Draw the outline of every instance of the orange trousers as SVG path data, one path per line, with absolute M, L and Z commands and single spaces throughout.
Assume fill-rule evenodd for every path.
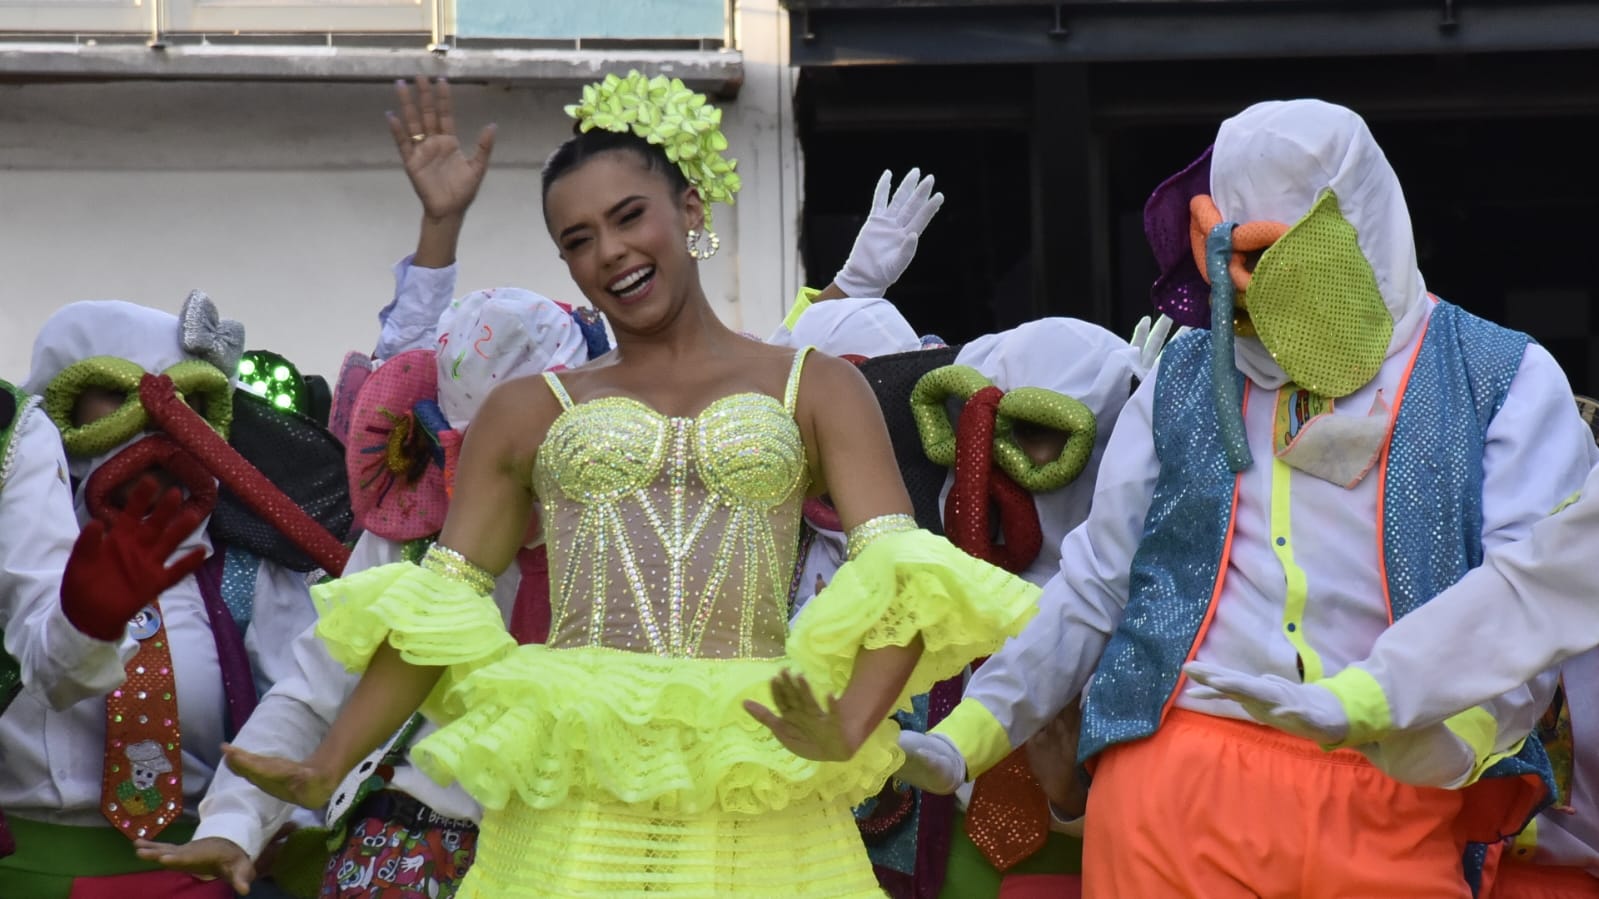
M 1460 865 L 1465 845 L 1455 825 L 1463 804 L 1461 792 L 1408 786 L 1390 779 L 1354 751 L 1325 752 L 1315 744 L 1260 725 L 1174 709 L 1153 737 L 1108 749 L 1096 763 L 1085 823 L 1083 882 L 1085 899 L 1352 899 L 1471 899 Z
M 1599 881 L 1585 870 L 1578 868 L 1511 862 L 1506 862 L 1500 865 L 1490 887 L 1484 892 L 1484 899 L 1599 899 Z

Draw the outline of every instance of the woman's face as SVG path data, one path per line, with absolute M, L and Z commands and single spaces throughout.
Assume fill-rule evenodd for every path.
M 550 187 L 545 199 L 546 223 L 574 282 L 617 331 L 644 334 L 655 333 L 671 322 L 686 303 L 698 278 L 697 267 L 685 248 L 687 231 L 702 226 L 703 210 L 697 192 L 691 189 L 682 196 L 675 196 L 669 180 L 630 151 L 618 150 L 596 155 L 560 177 Z

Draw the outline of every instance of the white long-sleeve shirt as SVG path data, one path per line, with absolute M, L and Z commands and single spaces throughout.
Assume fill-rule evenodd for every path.
M 380 335 L 372 357 L 383 361 L 410 349 L 430 348 L 434 345 L 437 323 L 453 298 L 457 276 L 457 266 L 453 264 L 436 270 L 412 265 L 413 256 L 408 255 L 395 264 L 393 270 L 396 284 L 394 297 L 379 313 Z
M 1527 539 L 1499 547 L 1485 557 L 1484 563 L 1434 600 L 1394 624 L 1349 671 L 1371 677 L 1386 699 L 1390 731 L 1433 724 L 1527 679 L 1531 675 L 1599 646 L 1599 601 L 1595 595 L 1595 555 L 1599 548 L 1599 467 L 1591 471 L 1576 503 L 1534 525 Z M 1445 677 L 1438 677 L 1441 660 L 1458 660 Z
M 263 699 L 233 743 L 251 752 L 288 758 L 304 758 L 318 746 L 359 681 L 359 675 L 347 671 L 328 654 L 312 623 L 294 638 L 290 658 L 294 671 L 278 681 Z M 218 771 L 199 809 L 201 821 L 194 838 L 220 837 L 231 841 L 256 858 L 277 831 L 287 822 L 296 807 L 268 796 L 226 767 Z M 396 766 L 390 787 L 413 796 L 444 817 L 479 820 L 482 810 L 459 785 L 441 786 L 410 765 Z M 402 545 L 367 532 L 360 538 L 345 569 L 347 574 L 402 560 Z M 507 620 L 520 582 L 520 573 L 514 564 L 496 582 L 495 599 Z M 437 728 L 426 722 L 411 741 L 413 746 Z
M 1198 658 L 1239 670 L 1298 679 L 1295 648 L 1284 635 L 1290 620 L 1329 674 L 1364 656 L 1388 624 L 1376 554 L 1376 477 L 1369 476 L 1350 491 L 1295 470 L 1278 471 L 1271 448 L 1275 392 L 1251 383 L 1246 429 L 1255 463 L 1240 480 L 1237 521 L 1226 580 Z M 1145 381 L 1123 411 L 1106 452 L 1088 520 L 1062 542 L 1061 573 L 1044 587 L 1038 618 L 979 670 L 966 691 L 1003 727 L 1013 747 L 1027 740 L 1083 689 L 1126 606 L 1132 557 L 1138 546 L 1159 469 L 1150 426 L 1155 377 Z M 1592 437 L 1573 410 L 1569 385 L 1556 363 L 1543 348 L 1530 344 L 1501 410 L 1489 427 L 1484 451 L 1483 540 L 1489 550 L 1526 536 L 1532 526 L 1574 491 L 1589 467 Z M 1484 698 L 1498 727 L 1493 750 L 1502 751 L 1526 734 L 1547 702 L 1552 678 L 1528 689 L 1536 670 Z M 1334 414 L 1366 414 L 1379 388 L 1391 404 L 1410 352 L 1391 355 L 1370 385 L 1339 401 Z M 1289 616 L 1288 572 L 1274 545 L 1276 536 L 1286 536 L 1304 580 L 1304 608 Z M 1179 696 L 1178 704 L 1212 714 L 1249 720 L 1237 704 Z M 1272 529 L 1272 501 L 1286 488 L 1290 530 Z M 1450 784 L 1463 772 L 1413 771 L 1408 779 Z
M 105 737 L 105 704 L 103 695 L 58 712 L 25 691 L 0 718 L 0 806 L 14 817 L 50 823 L 80 826 L 107 825 L 100 810 Z M 180 722 L 185 814 L 192 817 L 220 762 L 226 719 L 226 703 L 214 639 L 197 580 L 192 574 L 162 594 L 160 601 L 172 657 Z M 243 637 L 246 651 L 262 690 L 291 673 L 284 647 L 316 617 L 302 574 L 264 563 L 258 570 L 252 620 Z M 174 555 L 180 556 L 199 546 L 211 550 L 202 526 Z
M 20 410 L 10 449 L 13 461 L 0 488 L 0 627 L 5 633 L 5 650 L 19 661 L 24 685 L 36 701 L 61 710 L 89 696 L 104 696 L 123 681 L 125 661 L 137 650 L 131 637 L 118 642 L 96 640 L 77 630 L 62 613 L 59 597 L 62 575 L 79 531 L 59 432 L 41 410 L 31 404 Z
M 1534 845 L 1533 862 L 1581 867 L 1599 878 L 1599 648 L 1599 605 L 1594 592 L 1594 555 L 1599 539 L 1599 467 L 1591 471 L 1578 501 L 1534 526 L 1526 539 L 1494 549 L 1480 566 L 1432 602 L 1398 622 L 1374 643 L 1369 656 L 1348 669 L 1370 677 L 1383 693 L 1392 730 L 1419 728 L 1438 722 L 1553 664 L 1560 664 L 1573 733 L 1574 761 L 1569 813 L 1551 810 L 1541 815 L 1532 831 Z

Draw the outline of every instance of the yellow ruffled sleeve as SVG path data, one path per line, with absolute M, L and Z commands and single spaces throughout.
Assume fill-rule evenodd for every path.
M 788 637 L 787 654 L 808 677 L 821 680 L 834 693 L 847 683 L 860 650 L 907 645 L 920 636 L 924 651 L 898 701 L 898 709 L 909 709 L 912 696 L 927 692 L 935 683 L 960 673 L 972 660 L 992 654 L 1010 637 L 1018 634 L 1036 612 L 1040 589 L 1015 575 L 965 554 L 946 540 L 920 529 L 887 533 L 875 539 L 839 569 L 832 581 L 802 610 Z
M 470 672 L 507 654 L 515 645 L 492 598 L 478 593 L 461 581 L 406 561 L 368 569 L 315 587 L 311 592 L 321 614 L 316 630 L 332 657 L 351 671 L 363 671 L 379 647 L 387 641 L 408 664 L 446 668 L 445 675 L 424 706 L 424 712 L 437 719 L 455 716 L 439 700 Z

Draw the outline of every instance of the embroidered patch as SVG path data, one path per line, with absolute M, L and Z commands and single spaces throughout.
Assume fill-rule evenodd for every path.
M 1278 390 L 1274 427 L 1274 452 L 1279 455 L 1298 437 L 1306 423 L 1319 416 L 1333 412 L 1334 402 L 1332 398 L 1313 393 L 1290 384 Z

